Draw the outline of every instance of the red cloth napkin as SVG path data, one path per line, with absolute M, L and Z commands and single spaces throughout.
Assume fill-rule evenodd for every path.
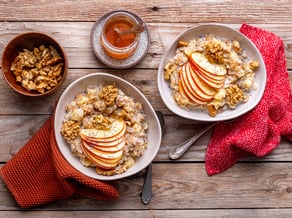
M 2 179 L 13 195 L 20 207 L 25 208 L 32 207 L 67 198 L 75 194 L 79 194 L 91 198 L 99 200 L 113 200 L 118 198 L 119 194 L 113 185 L 90 178 L 82 174 L 74 168 L 64 159 L 57 146 L 54 134 L 53 121 L 53 116 L 51 116 L 41 128 L 23 148 L 9 161 L 0 169 L 0 174 Z
M 260 102 L 253 110 L 229 123 L 220 123 L 215 127 L 207 148 L 205 160 L 207 174 L 210 175 L 220 173 L 229 168 L 239 160 L 249 155 L 254 155 L 258 157 L 262 157 L 275 149 L 280 142 L 282 135 L 292 142 L 292 98 L 290 84 L 288 76 L 284 51 L 284 46 L 282 40 L 274 34 L 247 24 L 243 24 L 240 31 L 250 39 L 257 46 L 263 57 L 266 66 L 267 74 L 267 82 L 264 94 Z

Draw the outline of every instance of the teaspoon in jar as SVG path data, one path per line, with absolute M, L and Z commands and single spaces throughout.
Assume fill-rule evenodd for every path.
M 122 32 L 119 28 L 115 28 L 113 29 L 118 35 L 122 35 L 134 33 L 140 33 L 144 31 L 145 29 L 145 24 L 143 23 L 138 23 L 138 24 L 134 26 L 130 29 L 123 31 Z

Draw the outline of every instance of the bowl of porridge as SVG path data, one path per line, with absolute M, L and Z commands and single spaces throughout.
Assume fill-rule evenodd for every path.
M 256 47 L 249 39 L 239 32 L 234 29 L 224 25 L 218 24 L 208 24 L 190 28 L 178 35 L 168 48 L 163 57 L 159 66 L 157 79 L 159 92 L 165 105 L 174 113 L 185 118 L 200 121 L 208 122 L 228 120 L 235 118 L 253 109 L 259 102 L 264 92 L 266 83 L 266 68 L 262 56 Z
M 145 168 L 155 157 L 159 149 L 162 135 L 158 118 L 153 108 L 145 96 L 134 86 L 130 83 L 116 76 L 105 73 L 95 73 L 81 77 L 69 85 L 60 98 L 57 104 L 54 123 L 56 139 L 60 151 L 64 157 L 71 165 L 82 173 L 90 177 L 101 180 L 114 180 L 119 179 L 133 175 Z

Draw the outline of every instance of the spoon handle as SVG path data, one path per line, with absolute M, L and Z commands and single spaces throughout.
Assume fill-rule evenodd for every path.
M 150 203 L 152 196 L 152 163 L 150 163 L 147 168 L 147 170 L 146 174 L 142 191 L 141 196 L 142 203 L 146 205 Z
M 134 33 L 140 33 L 144 32 L 145 28 L 145 24 L 144 23 L 140 23 L 138 24 L 135 26 L 134 26 L 130 29 L 125 31 L 121 31 L 117 28 L 114 29 L 114 30 L 117 34 L 122 35 Z
M 206 132 L 210 129 L 216 124 L 218 123 L 214 122 L 203 129 L 201 130 L 192 137 L 183 142 L 176 147 L 170 150 L 169 154 L 169 158 L 174 160 L 180 158 L 190 146 Z
M 150 203 L 152 196 L 152 163 L 150 163 L 147 168 L 147 170 L 144 181 L 143 188 L 141 194 L 141 199 L 142 203 L 146 205 Z M 156 111 L 156 113 L 158 117 L 160 124 L 162 132 L 162 134 L 164 133 L 165 129 L 165 121 L 163 115 L 161 111 Z

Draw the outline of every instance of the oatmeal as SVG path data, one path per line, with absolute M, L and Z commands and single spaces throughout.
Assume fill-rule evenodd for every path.
M 113 85 L 102 85 L 94 87 L 88 87 L 84 92 L 75 96 L 74 100 L 66 105 L 66 111 L 61 130 L 61 134 L 70 146 L 73 154 L 80 159 L 81 163 L 86 167 L 94 167 L 98 174 L 109 176 L 123 173 L 134 164 L 137 158 L 141 157 L 148 144 L 147 134 L 148 126 L 142 104 L 138 102 L 133 98 L 127 95 L 120 89 Z
M 164 79 L 169 82 L 173 97 L 179 106 L 187 110 L 202 110 L 207 112 L 210 116 L 214 116 L 228 109 L 235 109 L 239 104 L 247 102 L 251 91 L 257 87 L 255 83 L 255 71 L 259 66 L 258 60 L 250 60 L 238 41 L 215 36 L 210 34 L 192 39 L 188 42 L 184 41 L 180 41 L 175 56 L 168 62 L 164 68 Z

